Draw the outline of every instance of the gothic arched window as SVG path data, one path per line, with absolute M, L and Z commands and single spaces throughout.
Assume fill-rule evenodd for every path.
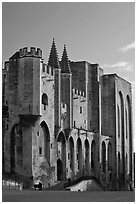
M 48 106 L 48 96 L 44 93 L 43 92 L 42 99 L 42 103 L 44 106 L 44 110 L 46 110 L 46 106 Z

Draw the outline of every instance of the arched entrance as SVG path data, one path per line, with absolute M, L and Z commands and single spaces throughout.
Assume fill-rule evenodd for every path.
M 61 160 L 59 158 L 57 161 L 57 180 L 62 180 L 63 178 L 63 165 Z
M 73 172 L 74 172 L 74 142 L 72 137 L 69 138 L 69 142 L 70 156 L 70 167 Z
M 39 149 L 41 149 L 41 151 L 39 151 L 39 155 L 40 157 L 44 157 L 50 166 L 50 136 L 48 127 L 45 121 L 42 121 L 40 125 L 40 134 L 38 140 L 39 145 Z
M 66 142 L 65 137 L 63 132 L 61 131 L 58 136 L 57 139 L 57 152 L 58 150 L 57 155 L 58 158 L 57 163 L 57 173 L 58 175 L 58 171 L 60 176 L 59 178 L 57 174 L 57 179 L 58 177 L 60 181 L 61 180 L 65 179 L 66 175 Z M 62 176 L 61 174 L 62 172 Z

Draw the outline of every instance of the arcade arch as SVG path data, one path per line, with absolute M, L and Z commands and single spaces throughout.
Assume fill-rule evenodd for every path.
M 85 168 L 88 172 L 89 174 L 89 143 L 87 139 L 85 141 Z
M 108 169 L 112 169 L 112 146 L 110 142 L 108 144 Z
M 70 167 L 73 172 L 74 170 L 74 142 L 72 137 L 69 138 L 69 142 L 70 156 Z
M 106 146 L 104 140 L 102 143 L 102 169 L 104 173 L 106 170 Z
M 58 180 L 62 180 L 65 179 L 66 175 L 66 142 L 64 133 L 61 131 L 58 136 L 57 139 L 57 149 L 58 153 L 57 156 L 58 154 L 57 167 L 57 178 Z
M 50 166 L 50 136 L 48 127 L 45 121 L 42 121 L 40 124 L 40 130 L 39 145 L 39 150 L 41 147 L 41 155 L 38 156 L 43 156 L 47 161 Z
M 81 173 L 82 169 L 82 143 L 80 138 L 78 138 L 77 141 L 77 157 L 78 165 L 78 169 Z
M 96 158 L 95 160 L 96 156 L 96 144 L 94 140 L 93 140 L 91 144 L 91 169 L 95 170 L 96 168 L 95 169 L 96 165 Z
M 121 136 L 120 134 L 121 142 L 121 150 L 122 156 L 121 154 L 122 158 L 122 170 L 124 175 L 125 173 L 125 142 L 124 127 L 124 102 L 122 93 L 120 90 L 119 94 L 120 104 L 120 116 L 121 120 L 120 127 Z

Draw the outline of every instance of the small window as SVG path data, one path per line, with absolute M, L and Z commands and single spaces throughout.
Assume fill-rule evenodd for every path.
M 91 126 L 91 120 L 90 122 L 90 128 Z
M 68 152 L 68 161 L 70 158 L 70 154 Z
M 52 142 L 51 144 L 51 150 L 52 148 Z
M 53 75 L 53 68 L 51 68 L 51 75 Z
M 39 132 L 37 132 L 37 136 L 39 136 Z
M 89 100 L 91 100 L 91 93 L 89 93 Z
M 41 157 L 42 153 L 42 148 L 40 146 L 39 150 L 39 154 Z
M 84 120 L 84 124 L 86 124 L 86 120 Z
M 43 64 L 43 72 L 45 72 L 45 66 Z
M 82 107 L 80 107 L 80 114 L 82 114 Z
M 44 110 L 46 110 L 46 106 L 48 106 L 48 98 L 46 94 L 44 93 L 43 92 L 42 99 L 42 103 L 44 106 Z
M 47 73 L 49 73 L 49 66 L 47 66 Z
M 8 129 L 8 123 L 7 125 L 7 131 Z
M 76 127 L 76 121 L 74 121 L 74 127 Z

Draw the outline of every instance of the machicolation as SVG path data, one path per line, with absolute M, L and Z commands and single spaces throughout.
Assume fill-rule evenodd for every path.
M 39 48 L 36 49 L 35 47 L 31 47 L 29 52 L 29 48 L 27 47 L 23 48 L 22 47 L 19 51 L 19 54 L 20 58 L 23 57 L 33 57 L 42 58 L 42 50 Z

